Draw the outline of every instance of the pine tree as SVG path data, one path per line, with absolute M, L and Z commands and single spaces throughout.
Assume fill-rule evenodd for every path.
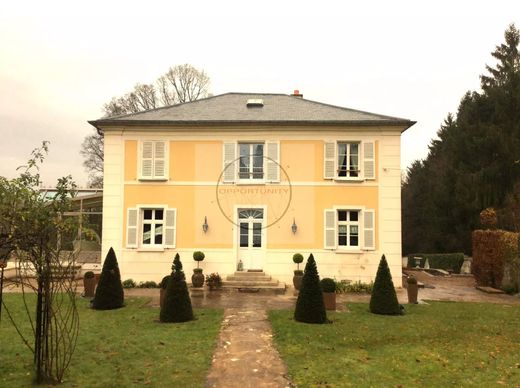
M 95 296 L 92 302 L 92 308 L 99 310 L 107 310 L 120 308 L 124 306 L 124 293 L 121 281 L 120 273 L 116 256 L 112 247 L 109 251 L 104 262 L 99 282 L 96 289 Z
M 312 254 L 310 254 L 305 267 L 300 290 L 297 300 L 294 314 L 294 318 L 296 321 L 308 323 L 326 323 L 327 321 L 326 311 L 325 307 L 318 273 L 316 263 Z
M 182 269 L 182 265 L 179 254 L 177 252 L 172 267 L 171 279 L 168 283 L 166 290 L 166 296 L 160 312 L 160 322 L 186 322 L 194 319 L 192 307 L 188 289 L 185 279 L 185 275 Z
M 375 314 L 392 315 L 397 315 L 401 314 L 401 310 L 391 276 L 391 274 L 384 254 L 380 261 L 374 284 L 370 301 L 370 311 Z

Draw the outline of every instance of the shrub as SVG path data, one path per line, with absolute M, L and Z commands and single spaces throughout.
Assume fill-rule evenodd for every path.
M 170 281 L 171 277 L 171 275 L 167 275 L 166 277 L 165 275 L 159 284 L 159 287 L 163 289 L 166 289 L 169 281 Z
M 326 323 L 327 321 L 326 313 L 316 263 L 312 254 L 310 254 L 306 264 L 299 294 L 297 300 L 294 314 L 294 318 L 296 321 L 309 323 Z
M 352 283 L 344 285 L 344 292 L 357 293 L 366 293 L 371 294 L 373 289 L 374 283 L 375 282 L 366 283 L 359 281 L 357 281 Z
M 203 252 L 199 251 L 195 251 L 193 254 L 193 258 L 197 263 L 197 268 L 199 268 L 199 262 L 204 260 L 205 256 L 205 254 Z
M 138 288 L 157 288 L 160 286 L 154 281 L 144 281 L 139 283 Z
M 401 310 L 392 280 L 391 275 L 385 255 L 383 255 L 380 261 L 378 268 L 370 301 L 370 311 L 375 314 L 392 315 L 397 315 L 401 314 Z
M 321 289 L 322 287 L 322 292 L 331 293 L 335 293 L 336 289 L 336 286 L 334 280 L 330 278 L 324 278 L 320 281 Z
M 132 279 L 127 279 L 122 282 L 123 289 L 124 288 L 135 288 L 136 286 L 136 282 Z
M 95 277 L 95 276 L 94 272 L 90 271 L 88 271 L 84 274 L 84 278 L 86 279 L 90 279 Z
M 407 283 L 410 284 L 416 284 L 418 283 L 416 278 L 413 276 L 409 276 L 407 279 Z
M 299 264 L 303 262 L 304 258 L 302 254 L 299 253 L 295 253 L 293 256 L 293 262 L 297 264 L 297 269 L 299 272 Z M 296 275 L 296 272 L 295 273 Z
M 115 253 L 112 247 L 109 251 L 104 262 L 100 278 L 99 283 L 96 289 L 95 296 L 92 302 L 92 308 L 100 310 L 107 310 L 121 308 L 124 304 L 124 293 L 121 281 L 120 273 Z
M 212 273 L 208 275 L 206 275 L 205 279 L 206 283 L 209 287 L 220 288 L 222 285 L 222 280 L 219 274 L 217 273 Z
M 439 254 L 425 253 L 416 253 L 408 255 L 408 260 L 407 265 L 410 269 L 416 267 L 416 262 L 415 257 L 421 257 L 420 267 L 424 267 L 427 258 L 431 268 L 447 270 L 453 270 L 454 273 L 460 273 L 461 268 L 464 262 L 464 253 L 443 253 Z
M 479 216 L 481 225 L 485 228 L 488 229 L 496 229 L 497 224 L 498 222 L 497 215 L 495 209 L 491 208 L 487 208 L 483 210 L 482 210 Z
M 166 293 L 165 299 L 160 311 L 160 322 L 186 322 L 194 319 L 193 311 L 187 285 L 185 280 L 185 276 L 182 270 L 182 265 L 179 254 L 177 252 L 172 267 L 171 280 L 167 282 Z

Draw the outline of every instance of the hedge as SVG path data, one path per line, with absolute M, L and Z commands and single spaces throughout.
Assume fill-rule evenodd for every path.
M 461 268 L 464 262 L 464 253 L 443 253 L 439 254 L 429 253 L 416 253 L 414 254 L 408 254 L 408 260 L 407 267 L 412 268 L 416 267 L 415 257 L 422 257 L 420 267 L 424 267 L 427 258 L 429 263 L 430 268 L 440 269 L 447 270 L 452 270 L 456 273 L 460 273 Z

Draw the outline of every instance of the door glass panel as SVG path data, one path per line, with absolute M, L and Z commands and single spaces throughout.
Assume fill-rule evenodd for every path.
M 240 223 L 240 247 L 248 247 L 248 236 L 249 232 L 248 227 L 248 223 Z
M 262 230 L 262 224 L 260 223 L 253 223 L 253 247 L 258 248 L 262 246 L 262 241 L 261 243 L 262 238 L 261 234 Z

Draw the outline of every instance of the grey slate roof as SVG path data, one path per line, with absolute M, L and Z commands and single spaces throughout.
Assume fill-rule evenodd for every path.
M 99 119 L 88 122 L 97 128 L 101 126 L 120 125 L 153 125 L 228 124 L 309 124 L 384 125 L 403 125 L 407 128 L 415 123 L 409 120 L 340 107 L 317 102 L 290 95 L 279 94 L 228 93 L 194 101 L 137 113 Z M 246 102 L 250 99 L 263 99 L 263 107 L 248 107 Z

